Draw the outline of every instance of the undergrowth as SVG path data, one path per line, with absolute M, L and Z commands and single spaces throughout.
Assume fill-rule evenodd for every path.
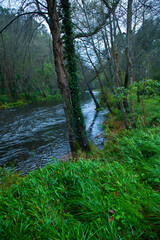
M 147 114 L 143 116 L 144 109 L 140 107 L 136 109 L 138 127 L 136 130 L 125 130 L 120 119 L 111 119 L 106 126 L 107 142 L 103 150 L 91 153 L 90 159 L 82 159 L 76 162 L 56 162 L 32 172 L 23 178 L 18 173 L 8 173 L 2 169 L 0 174 L 1 178 L 0 193 L 0 239 L 26 239 L 83 240 L 95 239 L 120 240 L 136 240 L 160 239 L 159 228 L 160 230 L 160 195 L 159 191 L 160 183 L 160 127 L 158 122 L 159 116 L 155 114 L 159 111 L 157 101 L 145 101 L 145 110 Z M 157 116 L 154 122 L 154 114 Z
M 74 163 L 64 162 L 66 163 L 59 162 L 54 165 L 49 165 L 41 169 L 32 172 L 27 176 L 11 186 L 1 190 L 0 207 L 1 235 L 1 239 L 118 239 L 158 239 L 158 229 L 160 217 L 159 205 L 160 201 L 159 193 L 153 189 L 145 178 L 145 170 L 143 175 L 128 165 L 117 162 L 108 163 L 100 158 L 96 160 L 81 161 Z
M 46 95 L 46 97 L 41 96 L 37 94 L 31 94 L 30 96 L 26 96 L 23 94 L 19 95 L 17 101 L 14 102 L 14 101 L 9 102 L 8 97 L 5 95 L 1 95 L 0 98 L 0 109 L 8 109 L 15 108 L 23 106 L 27 104 L 38 102 L 42 102 L 51 101 L 57 102 L 61 101 L 61 97 L 59 93 L 58 93 L 54 95 Z

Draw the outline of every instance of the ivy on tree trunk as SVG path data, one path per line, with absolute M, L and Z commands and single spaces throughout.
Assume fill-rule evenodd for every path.
M 85 124 L 84 119 L 81 108 L 80 101 L 80 97 L 79 80 L 77 70 L 77 64 L 75 50 L 73 32 L 73 28 L 71 20 L 71 8 L 69 0 L 65 0 L 65 1 L 61 0 L 62 17 L 63 19 L 62 26 L 64 34 L 63 38 L 64 44 L 64 51 L 66 62 L 66 66 L 68 75 L 70 91 L 71 91 L 71 96 L 73 111 L 73 120 L 72 118 L 74 128 L 76 141 L 77 145 L 77 149 L 78 147 L 81 149 L 87 151 L 89 150 L 89 144 L 87 138 Z
M 72 154 L 76 153 L 77 150 L 76 147 L 75 135 L 73 126 L 72 121 L 73 117 L 73 113 L 71 97 L 69 86 L 67 79 L 67 74 L 65 70 L 63 56 L 62 45 L 60 35 L 60 28 L 57 10 L 56 1 L 57 0 L 47 0 L 48 12 L 50 23 L 51 24 L 49 24 L 53 40 L 53 48 L 55 67 L 57 75 L 57 79 L 62 98 L 63 100 L 63 104 L 66 118 L 69 134 L 69 140 Z

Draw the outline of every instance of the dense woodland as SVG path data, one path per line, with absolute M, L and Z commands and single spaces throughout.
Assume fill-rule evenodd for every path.
M 37 94 L 46 97 L 48 93 L 49 95 L 57 94 L 58 86 L 63 100 L 69 131 L 71 150 L 76 153 L 75 141 L 82 147 L 80 148 L 89 149 L 85 129 L 84 121 L 81 111 L 79 93 L 80 82 L 88 88 L 92 96 L 95 100 L 96 107 L 100 108 L 99 104 L 94 97 L 92 90 L 95 86 L 99 88 L 101 92 L 101 97 L 103 102 L 109 110 L 111 114 L 114 114 L 113 106 L 120 110 L 123 116 L 124 124 L 127 129 L 131 126 L 136 129 L 136 123 L 134 114 L 133 91 L 133 86 L 137 88 L 137 99 L 140 103 L 140 96 L 145 90 L 145 79 L 152 79 L 152 85 L 156 85 L 160 78 L 159 60 L 159 39 L 160 35 L 159 10 L 159 5 L 158 1 L 135 1 L 131 0 L 127 2 L 119 1 L 102 1 L 90 1 L 86 2 L 82 1 L 62 2 L 49 1 L 43 2 L 35 1 L 19 2 L 16 9 L 1 7 L 1 40 L 0 44 L 1 58 L 1 64 L 0 68 L 1 78 L 1 103 L 13 101 L 17 102 L 18 98 L 31 98 Z M 50 34 L 46 27 L 47 23 L 50 30 Z M 127 117 L 128 112 L 130 117 Z M 53 63 L 54 58 L 55 67 Z
M 38 93 L 44 96 L 48 93 L 54 94 L 57 91 L 56 76 L 54 68 L 51 44 L 51 38 L 45 27 L 41 23 L 39 23 L 31 17 L 30 18 L 23 16 L 15 21 L 1 36 L 1 43 L 0 48 L 1 54 L 1 95 L 7 94 L 9 101 L 17 101 L 18 94 L 24 94 L 29 97 L 32 93 Z M 1 19 L 1 28 L 14 18 L 15 16 L 14 10 L 6 9 L 1 7 L 0 11 Z M 3 99 L 1 96 L 1 102 Z
M 3 109 L 42 100 L 62 101 L 69 133 L 69 141 L 72 155 L 71 162 L 49 165 L 30 174 L 24 179 L 21 175 L 0 169 L 2 180 L 0 184 L 2 193 L 0 210 L 2 227 L 2 240 L 8 236 L 12 239 L 105 239 L 112 240 L 127 239 L 159 239 L 160 213 L 160 197 L 159 193 L 160 179 L 160 127 L 160 8 L 159 0 L 64 0 L 33 0 L 5 1 L 1 0 L 0 13 L 0 108 Z M 83 114 L 81 108 L 81 92 L 88 90 L 95 103 L 96 111 L 106 108 L 109 112 L 104 128 L 107 140 L 103 150 L 98 150 L 88 141 Z M 93 89 L 98 89 L 100 93 L 100 99 L 95 98 Z
M 119 3 L 116 10 L 105 20 L 108 8 L 103 1 L 99 4 L 94 1 L 89 1 L 86 3 L 81 3 L 77 1 L 72 1 L 72 21 L 74 32 L 74 36 L 77 58 L 79 62 L 79 73 L 80 81 L 84 81 L 87 78 L 91 87 L 101 87 L 97 84 L 99 76 L 103 83 L 104 87 L 108 87 L 110 91 L 114 91 L 115 74 L 113 64 L 113 52 L 117 58 L 120 77 L 122 84 L 126 89 L 127 84 L 127 61 L 126 57 L 127 37 L 127 3 Z M 25 15 L 16 19 L 1 35 L 0 47 L 1 65 L 1 73 L 0 83 L 1 95 L 7 94 L 10 101 L 16 101 L 18 94 L 23 93 L 29 95 L 35 91 L 44 96 L 48 93 L 54 94 L 57 90 L 57 86 L 56 75 L 53 60 L 51 35 L 44 24 L 44 20 L 33 15 Z M 160 80 L 159 60 L 159 41 L 160 35 L 159 10 L 159 6 L 158 2 L 146 1 L 133 1 L 131 21 L 132 28 L 131 31 L 131 44 L 133 77 L 133 81 L 137 82 L 143 79 L 149 79 Z M 1 6 L 0 11 L 1 20 L 0 25 L 1 30 L 19 14 L 25 13 L 24 9 L 19 9 L 17 14 L 17 9 L 5 8 Z M 81 16 L 79 20 L 78 16 Z

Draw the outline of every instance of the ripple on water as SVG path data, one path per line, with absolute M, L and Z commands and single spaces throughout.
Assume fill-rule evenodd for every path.
M 0 111 L 0 164 L 1 166 L 5 164 L 9 167 L 14 161 L 16 170 L 21 170 L 24 174 L 40 166 L 44 166 L 48 162 L 53 162 L 53 158 L 57 159 L 69 153 L 70 151 L 67 127 L 63 107 L 62 109 L 62 104 L 54 105 L 46 103 L 38 105 L 38 104 L 26 106 L 16 109 Z M 95 106 L 93 101 L 87 93 L 85 100 L 82 101 L 82 110 L 85 117 L 86 127 L 89 138 L 96 144 L 100 146 L 100 145 L 103 140 L 103 136 L 97 138 L 103 131 L 102 124 L 108 111 L 105 110 L 97 113 L 95 109 Z

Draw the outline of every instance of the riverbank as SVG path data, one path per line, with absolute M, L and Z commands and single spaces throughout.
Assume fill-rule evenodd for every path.
M 143 106 L 137 107 L 136 112 L 138 128 L 135 130 L 125 130 L 120 119 L 111 118 L 106 124 L 107 143 L 103 150 L 91 152 L 89 156 L 81 158 L 78 162 L 56 162 L 34 171 L 23 177 L 17 173 L 9 173 L 1 169 L 0 206 L 0 239 L 103 239 L 117 240 L 122 239 L 153 239 L 158 240 L 160 237 L 159 233 L 160 221 L 160 144 L 159 100 L 155 99 L 144 101 L 145 107 L 145 115 Z
M 42 96 L 37 94 L 31 94 L 30 96 L 26 96 L 23 94 L 19 95 L 17 101 L 9 101 L 7 95 L 1 95 L 0 98 L 0 109 L 8 109 L 20 107 L 29 104 L 39 102 L 45 102 L 49 101 L 60 102 L 61 100 L 61 96 L 58 92 L 57 94 L 51 95 Z

